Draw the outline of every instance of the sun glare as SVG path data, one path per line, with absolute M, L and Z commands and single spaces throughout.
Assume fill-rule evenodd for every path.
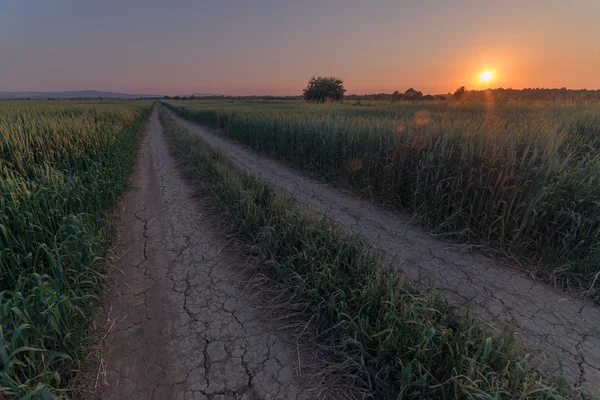
M 488 83 L 494 79 L 494 72 L 490 70 L 486 70 L 479 74 L 479 81 L 482 83 Z

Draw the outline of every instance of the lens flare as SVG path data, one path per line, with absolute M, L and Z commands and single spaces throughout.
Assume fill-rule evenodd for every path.
M 354 158 L 350 160 L 348 167 L 351 171 L 355 171 L 355 172 L 359 170 L 363 167 L 364 161 L 360 158 Z
M 417 111 L 414 117 L 414 121 L 416 125 L 425 125 L 429 123 L 431 119 L 430 113 L 426 110 L 421 110 Z

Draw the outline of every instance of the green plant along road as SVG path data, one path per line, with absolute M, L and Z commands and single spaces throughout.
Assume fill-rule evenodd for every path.
M 449 244 L 426 235 L 404 218 L 348 196 L 321 183 L 317 183 L 273 161 L 238 146 L 187 122 L 179 120 L 190 130 L 200 135 L 213 146 L 221 148 L 241 166 L 266 178 L 271 182 L 288 191 L 315 213 L 340 223 L 350 231 L 361 234 L 386 255 L 386 260 L 406 274 L 411 280 L 425 286 L 433 285 L 439 288 L 446 298 L 457 304 L 467 304 L 475 316 L 495 325 L 499 330 L 508 329 L 515 323 L 517 327 L 517 337 L 536 348 L 534 363 L 549 370 L 563 369 L 571 382 L 595 390 L 600 379 L 600 335 L 596 322 L 600 316 L 598 308 L 590 302 L 579 300 L 558 292 L 541 283 L 502 268 L 487 259 L 466 254 L 459 248 L 453 249 Z M 558 363 L 557 356 L 561 359 L 562 365 Z
M 102 398 L 115 400 L 146 399 L 275 399 L 308 400 L 323 398 L 319 394 L 328 392 L 328 388 L 318 380 L 302 379 L 294 372 L 300 365 L 304 366 L 304 376 L 313 367 L 315 357 L 306 357 L 304 346 L 292 348 L 288 345 L 294 339 L 283 326 L 295 323 L 289 307 L 281 309 L 271 302 L 265 293 L 254 290 L 261 280 L 244 271 L 251 266 L 236 251 L 216 209 L 207 198 L 195 195 L 195 191 L 178 172 L 176 160 L 171 157 L 156 109 L 140 148 L 137 166 L 131 181 L 131 186 L 117 208 L 117 268 L 122 272 L 113 288 L 113 294 L 106 305 L 107 319 L 116 323 L 106 336 L 106 383 L 101 390 Z
M 64 396 L 80 360 L 93 304 L 104 289 L 104 278 L 98 266 L 106 244 L 104 238 L 110 223 L 105 215 L 126 185 L 126 179 L 133 165 L 134 153 L 142 123 L 149 114 L 150 102 L 111 104 L 107 103 L 87 104 L 51 102 L 4 102 L 0 106 L 0 392 L 13 398 L 50 398 L 51 394 Z
M 600 111 L 599 105 L 500 105 L 491 110 L 479 104 L 409 104 L 363 108 L 340 105 L 315 107 L 296 103 L 272 104 L 190 102 L 174 103 L 177 113 L 190 120 L 220 130 L 225 135 L 291 165 L 394 207 L 410 207 L 425 226 L 446 237 L 479 245 L 483 244 L 510 254 L 533 259 L 536 266 L 542 261 L 547 268 L 534 267 L 532 273 L 562 278 L 569 283 L 588 285 L 600 269 Z
M 276 280 L 291 302 L 303 308 L 325 342 L 334 350 L 339 369 L 359 378 L 376 398 L 560 398 L 573 396 L 563 384 L 543 382 L 527 366 L 526 359 L 517 357 L 515 348 L 511 350 L 512 336 L 494 334 L 481 330 L 469 319 L 457 318 L 441 299 L 433 293 L 414 291 L 403 279 L 400 274 L 380 268 L 376 257 L 361 239 L 347 234 L 323 219 L 319 220 L 301 208 L 288 194 L 278 192 L 273 186 L 251 174 L 244 172 L 223 153 L 213 149 L 205 142 L 163 114 L 161 120 L 187 175 L 204 193 L 214 197 L 228 216 L 233 231 L 246 242 L 258 259 L 264 262 L 263 270 Z

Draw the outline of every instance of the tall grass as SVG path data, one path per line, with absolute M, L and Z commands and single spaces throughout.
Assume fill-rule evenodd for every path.
M 528 368 L 526 356 L 517 354 L 511 332 L 499 335 L 481 330 L 468 318 L 460 318 L 433 292 L 417 292 L 409 286 L 396 271 L 382 269 L 377 258 L 359 238 L 348 235 L 326 221 L 316 219 L 300 208 L 290 196 L 281 193 L 264 181 L 243 171 L 222 153 L 214 150 L 199 138 L 178 125 L 165 113 L 161 111 L 160 118 L 175 155 L 189 179 L 205 193 L 213 198 L 225 213 L 232 229 L 264 264 L 263 271 L 274 278 L 289 300 L 305 311 L 322 342 L 334 351 L 336 367 L 356 379 L 373 399 L 557 399 L 577 397 L 561 378 L 549 382 Z
M 378 107 L 325 106 L 311 107 L 296 104 L 294 108 L 259 106 L 234 107 L 220 104 L 180 102 L 169 106 L 184 118 L 220 130 L 225 135 L 310 173 L 315 174 L 396 207 L 412 209 L 427 227 L 452 239 L 486 245 L 514 255 L 531 257 L 556 270 L 566 271 L 570 277 L 583 277 L 600 272 L 600 106 L 478 105 L 418 104 Z
M 83 354 L 82 345 L 85 339 L 93 303 L 104 290 L 104 277 L 98 267 L 106 243 L 105 236 L 109 223 L 106 213 L 115 202 L 126 185 L 126 179 L 133 165 L 135 149 L 142 123 L 149 114 L 151 104 L 83 104 L 73 103 L 54 105 L 49 102 L 2 102 L 0 106 L 0 392 L 13 398 L 37 398 L 66 397 L 70 382 Z

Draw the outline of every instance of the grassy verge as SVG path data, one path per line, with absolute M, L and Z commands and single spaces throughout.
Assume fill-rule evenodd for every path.
M 416 398 L 549 399 L 573 398 L 577 397 L 560 377 L 548 382 L 528 367 L 527 358 L 514 348 L 512 333 L 498 335 L 480 329 L 468 318 L 457 317 L 446 303 L 433 292 L 419 292 L 410 287 L 399 274 L 385 268 L 360 238 L 348 235 L 326 221 L 315 219 L 300 208 L 291 197 L 280 193 L 264 181 L 239 169 L 232 161 L 180 126 L 161 109 L 160 118 L 173 151 L 188 178 L 204 192 L 214 198 L 228 218 L 231 228 L 257 255 L 268 275 L 272 276 L 293 302 L 304 309 L 324 343 L 333 350 L 337 366 L 346 373 L 356 376 L 373 398 L 382 399 Z
M 600 131 L 598 127 L 598 106 L 573 107 L 501 106 L 486 109 L 482 106 L 466 105 L 450 109 L 446 104 L 415 104 L 381 107 L 365 110 L 342 106 L 320 107 L 296 105 L 288 109 L 270 107 L 226 107 L 199 102 L 171 108 L 180 116 L 203 125 L 218 129 L 225 135 L 304 171 L 321 177 L 392 207 L 412 209 L 426 227 L 447 238 L 483 246 L 508 255 L 525 258 L 537 274 L 563 278 L 562 282 L 586 287 L 600 271 Z
M 76 104 L 53 105 L 30 102 L 26 104 L 9 104 L 0 111 L 0 392 L 11 398 L 35 399 L 68 398 L 71 390 L 72 381 L 85 354 L 85 343 L 96 300 L 105 290 L 105 278 L 99 269 L 109 238 L 110 220 L 107 214 L 115 204 L 126 185 L 135 160 L 135 151 L 141 129 L 151 110 L 150 104 L 125 106 L 121 103 L 113 105 Z

